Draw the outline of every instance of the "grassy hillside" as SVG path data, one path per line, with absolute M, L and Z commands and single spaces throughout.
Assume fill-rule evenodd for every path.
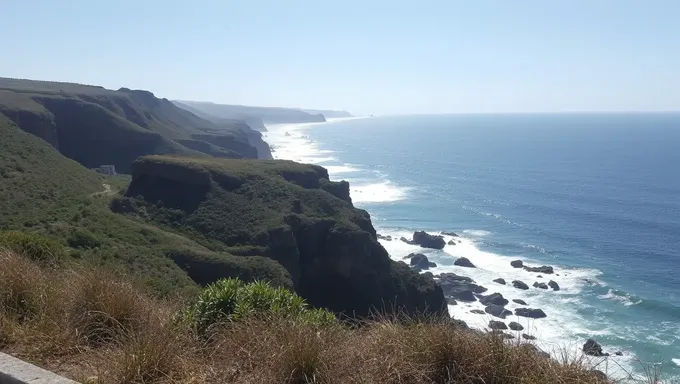
M 347 182 L 329 182 L 325 168 L 286 161 L 195 159 L 161 156 L 141 158 L 132 165 L 133 178 L 125 197 L 113 201 L 112 210 L 163 226 L 194 239 L 210 249 L 245 255 L 256 255 L 270 258 L 283 265 L 290 274 L 296 290 L 312 304 L 351 314 L 365 315 L 374 308 L 443 312 L 446 305 L 441 290 L 432 280 L 411 271 L 405 264 L 392 262 L 387 253 L 378 243 L 368 213 L 352 206 Z
M 258 133 L 252 130 L 243 122 L 236 123 L 226 126 L 203 119 L 186 110 L 177 107 L 166 99 L 156 98 L 151 92 L 122 88 L 117 91 L 86 85 L 0 78 L 0 113 L 12 120 L 22 129 L 43 139 L 57 148 L 65 155 L 90 168 L 105 164 L 114 164 L 120 172 L 129 172 L 130 163 L 140 156 L 150 154 L 204 155 L 233 158 L 271 158 L 269 148 Z
M 385 318 L 365 322 L 359 327 L 344 325 L 324 311 L 310 310 L 303 300 L 289 292 L 260 283 L 246 285 L 232 280 L 224 280 L 204 290 L 197 298 L 186 303 L 174 300 L 160 300 L 150 295 L 133 280 L 100 268 L 77 266 L 66 269 L 45 267 L 12 250 L 0 249 L 0 349 L 80 382 L 93 384 L 176 383 L 302 384 L 309 383 L 378 384 L 486 383 L 507 384 L 602 384 L 611 382 L 589 369 L 586 360 L 559 361 L 544 357 L 535 346 L 505 339 L 498 334 L 469 331 L 444 318 L 430 319 Z M 600 361 L 600 369 L 607 369 Z
M 195 280 L 201 283 L 202 276 L 240 277 L 248 281 L 257 278 L 272 280 L 277 285 L 292 287 L 290 276 L 280 265 L 267 258 L 236 257 L 225 252 L 214 252 L 190 239 L 134 219 L 112 213 L 109 208 L 109 199 L 128 184 L 124 177 L 104 178 L 62 155 L 44 141 L 21 130 L 7 118 L 0 114 L 0 216 L 0 231 L 19 230 L 44 234 L 67 246 L 72 258 L 121 269 L 133 273 L 149 284 L 158 294 L 178 294 L 194 292 L 197 288 Z M 111 191 L 106 192 L 105 183 Z

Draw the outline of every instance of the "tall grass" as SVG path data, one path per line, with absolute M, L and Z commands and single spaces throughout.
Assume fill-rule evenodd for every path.
M 349 325 L 338 321 L 311 321 L 304 316 L 325 318 L 327 312 L 308 309 L 301 299 L 289 292 L 275 289 L 263 283 L 247 284 L 233 280 L 226 280 L 207 289 L 185 308 L 178 303 L 154 299 L 143 292 L 135 283 L 107 270 L 79 267 L 71 270 L 48 268 L 16 252 L 2 251 L 0 255 L 0 348 L 81 382 L 105 384 L 122 383 L 231 383 L 260 384 L 347 383 L 430 384 L 434 383 L 557 384 L 589 384 L 609 382 L 592 372 L 584 360 L 559 361 L 542 356 L 531 346 L 505 340 L 499 335 L 463 329 L 442 318 L 412 319 L 381 317 Z M 178 321 L 188 313 L 207 322 L 201 324 L 211 330 L 209 340 L 198 332 L 194 322 Z M 658 374 L 651 372 L 650 383 L 658 383 Z

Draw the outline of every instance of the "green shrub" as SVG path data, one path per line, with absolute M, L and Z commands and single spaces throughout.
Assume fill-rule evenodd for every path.
M 75 229 L 69 236 L 67 240 L 68 245 L 73 248 L 83 249 L 87 249 L 96 248 L 101 246 L 101 241 L 92 233 L 86 230 L 82 229 Z
M 271 319 L 287 319 L 295 321 L 300 321 L 314 325 L 325 325 L 336 321 L 335 315 L 323 309 L 310 309 L 304 299 L 285 289 L 272 287 L 269 283 L 260 281 L 247 284 L 237 279 L 222 279 L 210 285 L 203 290 L 197 299 L 184 313 L 184 317 L 198 332 L 203 332 L 214 324 L 228 322 L 238 322 L 253 318 L 264 320 Z
M 8 232 L 0 232 L 0 248 L 5 248 L 23 255 L 35 261 L 51 263 L 60 262 L 66 257 L 66 250 L 64 246 L 58 242 L 48 237 L 33 233 L 28 233 L 16 231 L 10 231 Z

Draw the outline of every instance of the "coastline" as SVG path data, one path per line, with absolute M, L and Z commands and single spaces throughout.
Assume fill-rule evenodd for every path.
M 395 185 L 387 178 L 368 183 L 353 176 L 360 171 L 361 166 L 342 162 L 342 154 L 323 146 L 309 137 L 308 132 L 312 128 L 325 129 L 333 124 L 362 118 L 345 119 L 332 119 L 325 123 L 289 124 L 269 126 L 264 138 L 271 146 L 274 158 L 316 164 L 327 168 L 332 180 L 347 179 L 350 183 L 352 201 L 359 207 L 368 210 L 372 217 L 373 224 L 379 234 L 393 237 L 392 241 L 384 239 L 378 240 L 388 252 L 393 260 L 398 261 L 411 253 L 423 253 L 438 266 L 431 271 L 434 275 L 451 272 L 472 278 L 480 285 L 488 289 L 484 294 L 501 293 L 510 303 L 505 307 L 512 311 L 523 306 L 511 301 L 516 299 L 525 300 L 530 308 L 544 309 L 548 316 L 541 319 L 533 319 L 511 315 L 504 319 L 505 323 L 518 322 L 524 327 L 523 331 L 514 333 L 517 341 L 528 342 L 520 336 L 525 333 L 537 338 L 530 342 L 555 358 L 586 359 L 593 366 L 606 363 L 610 374 L 614 377 L 628 377 L 638 363 L 632 350 L 601 344 L 604 350 L 611 353 L 614 360 L 603 363 L 601 357 L 585 356 L 581 349 L 588 338 L 596 338 L 607 333 L 606 329 L 590 329 L 580 326 L 583 314 L 559 309 L 559 302 L 574 302 L 585 284 L 599 284 L 597 279 L 601 272 L 594 269 L 568 267 L 553 265 L 556 273 L 538 278 L 540 274 L 514 268 L 509 263 L 518 257 L 500 255 L 479 248 L 479 244 L 489 233 L 482 229 L 460 228 L 443 228 L 427 232 L 438 236 L 440 231 L 454 231 L 460 236 L 455 238 L 459 243 L 455 245 L 446 245 L 442 251 L 426 249 L 399 241 L 402 236 L 410 239 L 415 228 L 391 225 L 388 218 L 377 217 L 371 209 L 376 204 L 389 204 L 408 199 L 409 188 Z M 459 302 L 455 305 L 449 305 L 449 312 L 454 318 L 465 321 L 472 329 L 488 330 L 489 321 L 499 319 L 486 313 L 478 314 L 486 308 L 478 301 L 470 303 Z M 554 280 L 561 287 L 560 291 L 532 289 L 525 291 L 514 288 L 511 283 L 515 278 L 529 284 Z M 464 268 L 453 264 L 456 258 L 462 256 L 469 258 L 478 268 Z M 532 266 L 543 265 L 542 261 L 521 257 L 525 263 Z M 504 278 L 509 284 L 503 285 L 493 282 L 497 278 Z M 619 350 L 624 356 L 613 356 Z M 445 236 L 445 241 L 449 242 L 453 237 Z M 381 171 L 373 170 L 379 176 Z

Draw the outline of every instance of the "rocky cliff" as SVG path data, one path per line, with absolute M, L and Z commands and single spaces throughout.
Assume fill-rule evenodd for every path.
M 367 212 L 353 207 L 349 194 L 349 185 L 345 182 L 338 183 L 329 181 L 327 171 L 321 167 L 285 161 L 194 159 L 158 156 L 140 158 L 132 167 L 133 178 L 124 198 L 114 204 L 115 210 L 174 228 L 178 233 L 191 234 L 207 247 L 236 254 L 267 257 L 280 263 L 290 274 L 295 290 L 316 306 L 323 306 L 338 312 L 366 315 L 373 308 L 390 311 L 398 307 L 410 312 L 423 311 L 443 313 L 447 307 L 441 290 L 432 279 L 413 272 L 405 265 L 391 261 L 386 251 L 376 240 L 376 234 Z M 201 283 L 211 280 L 201 275 Z
M 186 110 L 179 108 L 166 99 L 157 98 L 152 92 L 125 88 L 115 91 L 97 87 L 74 84 L 0 78 L 0 113 L 7 117 L 24 130 L 45 140 L 65 155 L 90 168 L 112 163 L 121 172 L 129 172 L 131 164 L 137 157 L 150 154 L 169 154 L 199 156 L 203 154 L 211 156 L 233 158 L 271 158 L 269 147 L 262 139 L 260 133 L 253 130 L 241 119 L 219 124 L 203 119 Z

